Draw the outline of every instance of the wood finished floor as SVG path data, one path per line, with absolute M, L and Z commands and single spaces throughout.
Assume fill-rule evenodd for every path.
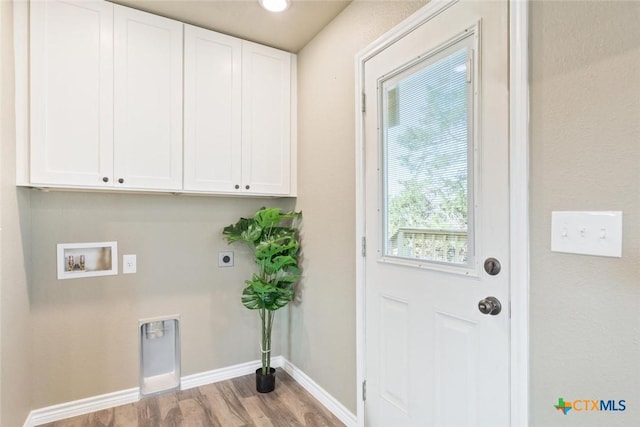
M 255 389 L 255 375 L 253 374 L 184 391 L 166 394 L 142 400 L 138 402 L 46 424 L 41 427 L 188 427 L 284 427 L 297 426 L 320 427 L 340 427 L 344 425 L 286 373 L 278 368 L 276 376 L 276 388 L 273 392 L 265 394 L 258 393 Z

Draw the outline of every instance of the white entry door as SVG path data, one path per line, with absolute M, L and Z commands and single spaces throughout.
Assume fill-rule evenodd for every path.
M 384 427 L 421 426 L 464 427 L 501 427 L 509 425 L 509 331 L 510 325 L 509 272 L 508 33 L 508 5 L 506 1 L 475 1 L 460 1 L 438 13 L 397 41 L 364 62 L 365 228 L 366 241 L 365 276 L 366 425 Z

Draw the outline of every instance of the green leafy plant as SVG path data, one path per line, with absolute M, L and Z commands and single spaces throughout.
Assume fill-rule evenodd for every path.
M 235 223 L 224 228 L 223 235 L 229 243 L 242 242 L 252 250 L 258 271 L 252 275 L 251 279 L 246 281 L 241 300 L 244 306 L 252 310 L 258 310 L 262 325 L 262 374 L 266 375 L 270 372 L 271 362 L 271 335 L 275 311 L 287 305 L 295 297 L 295 286 L 301 276 L 298 264 L 298 254 L 300 247 L 296 229 L 297 221 L 302 216 L 301 212 L 282 213 L 281 208 L 261 208 L 252 218 L 241 218 Z

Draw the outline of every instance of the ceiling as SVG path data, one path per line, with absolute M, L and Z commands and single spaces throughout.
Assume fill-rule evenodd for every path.
M 259 5 L 257 0 L 110 0 L 115 3 L 146 11 L 219 32 L 291 52 L 296 53 L 304 46 L 352 1 L 350 0 L 292 0 L 292 4 L 286 11 L 279 13 L 268 12 Z

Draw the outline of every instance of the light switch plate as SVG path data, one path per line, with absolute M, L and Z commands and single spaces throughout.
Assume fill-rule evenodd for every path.
M 123 274 L 133 274 L 137 272 L 137 258 L 135 254 L 126 254 L 128 255 L 123 255 Z
M 610 257 L 622 257 L 622 211 L 588 211 L 584 212 L 572 211 L 553 211 L 552 215 L 551 240 L 551 251 L 558 252 Z

